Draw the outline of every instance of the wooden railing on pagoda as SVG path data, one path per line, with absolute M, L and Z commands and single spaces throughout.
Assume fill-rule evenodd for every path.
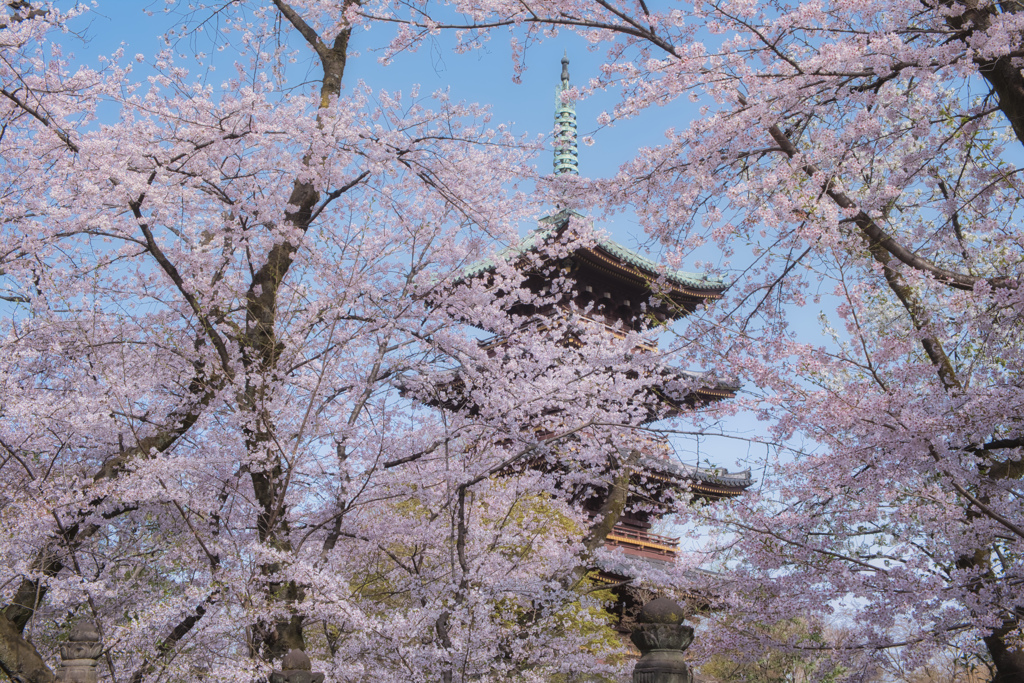
M 679 538 L 655 534 L 645 530 L 627 527 L 618 523 L 607 536 L 605 545 L 611 547 L 622 547 L 626 553 L 650 558 L 670 560 L 676 557 L 678 553 Z

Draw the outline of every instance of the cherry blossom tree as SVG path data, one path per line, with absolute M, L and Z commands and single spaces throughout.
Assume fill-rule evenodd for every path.
M 731 531 L 717 552 L 738 546 L 743 552 L 718 590 L 733 614 L 768 623 L 845 608 L 861 637 L 845 644 L 846 654 L 896 653 L 905 667 L 926 661 L 931 648 L 952 644 L 988 657 L 1001 681 L 1024 681 L 1021 592 L 1024 527 L 1021 410 L 1022 256 L 1020 161 L 1024 136 L 1024 77 L 1021 73 L 1024 14 L 1016 1 L 752 2 L 721 0 L 670 3 L 552 0 L 517 3 L 453 1 L 451 21 L 424 23 L 403 6 L 386 16 L 407 26 L 395 47 L 408 48 L 432 29 L 457 27 L 467 48 L 507 26 L 516 50 L 560 30 L 573 30 L 606 52 L 606 65 L 588 89 L 618 89 L 622 99 L 598 124 L 647 115 L 657 106 L 679 113 L 661 146 L 644 150 L 613 179 L 561 183 L 582 204 L 633 207 L 650 233 L 685 255 L 705 245 L 715 245 L 734 284 L 729 296 L 689 329 L 679 348 L 739 374 L 751 393 L 746 404 L 770 424 L 771 441 L 790 450 L 761 489 L 731 508 L 709 508 L 692 514 L 726 523 Z M 700 106 L 700 115 L 689 120 L 687 99 Z
M 166 50 L 150 58 L 112 53 L 96 68 L 78 63 L 68 54 L 89 8 L 11 1 L 0 21 L 0 188 L 3 325 L 0 445 L 0 671 L 16 681 L 52 681 L 56 645 L 76 619 L 94 618 L 104 635 L 104 680 L 258 681 L 288 649 L 305 649 L 330 680 L 536 680 L 616 669 L 617 644 L 582 577 L 600 533 L 569 494 L 627 471 L 612 455 L 630 449 L 630 427 L 646 420 L 652 407 L 642 405 L 657 359 L 630 352 L 639 339 L 577 330 L 578 348 L 507 314 L 509 302 L 545 303 L 521 285 L 522 271 L 502 262 L 488 278 L 463 279 L 466 265 L 514 239 L 521 219 L 541 211 L 515 184 L 532 177 L 532 147 L 489 120 L 488 112 L 435 95 L 383 91 L 344 80 L 351 35 L 367 28 L 385 4 L 272 1 L 195 9 L 175 36 L 215 27 L 215 44 L 233 53 L 233 72 L 218 86 L 203 55 L 181 56 L 170 34 Z M 469 326 L 502 336 L 504 353 L 491 353 Z M 589 228 L 573 223 L 563 237 L 584 244 Z M 565 290 L 555 269 L 547 301 Z M 552 259 L 571 246 L 555 240 Z
M 787 456 L 753 494 L 734 505 L 679 509 L 729 532 L 708 556 L 735 559 L 705 587 L 729 611 L 731 628 L 714 631 L 736 648 L 757 646 L 757 625 L 843 609 L 856 636 L 827 646 L 850 673 L 895 656 L 906 671 L 947 644 L 988 657 L 1002 681 L 1024 680 L 1021 638 L 1021 267 L 1019 160 L 1024 134 L 1020 7 L 1014 2 L 699 2 L 650 7 L 644 2 L 553 0 L 511 3 L 473 0 L 445 5 L 302 2 L 220 8 L 241 64 L 229 88 L 216 92 L 165 53 L 145 81 L 117 54 L 102 71 L 70 66 L 53 36 L 75 15 L 16 1 L 2 23 L 4 282 L 10 320 L 4 352 L 4 600 L 0 650 L 4 671 L 46 680 L 48 645 L 67 611 L 96 613 L 130 676 L 245 678 L 296 644 L 333 655 L 339 676 L 427 673 L 427 677 L 541 676 L 583 665 L 594 645 L 585 639 L 589 611 L 572 590 L 588 526 L 542 467 L 495 479 L 518 465 L 572 453 L 585 477 L 605 472 L 621 426 L 642 420 L 634 399 L 643 377 L 627 341 L 601 340 L 570 351 L 537 334 L 519 336 L 493 292 L 517 292 L 511 269 L 505 285 L 452 284 L 488 234 L 510 238 L 517 216 L 532 213 L 528 199 L 491 191 L 529 176 L 517 141 L 466 106 L 342 85 L 350 33 L 372 24 L 396 26 L 396 52 L 450 27 L 467 48 L 508 26 L 516 55 L 531 41 L 568 28 L 608 48 L 605 68 L 589 88 L 619 89 L 623 97 L 601 126 L 667 105 L 681 113 L 660 147 L 644 150 L 613 179 L 559 179 L 552 189 L 576 206 L 634 209 L 650 232 L 684 255 L 712 244 L 734 284 L 727 298 L 695 319 L 669 353 L 741 377 L 750 394 L 717 410 L 756 409 Z M 459 331 L 468 322 L 516 339 L 513 363 L 500 363 Z M 319 72 L 315 91 L 298 89 L 283 75 L 295 49 L 312 50 Z M 435 411 L 416 401 L 445 401 L 447 363 L 473 398 L 473 410 Z M 541 636 L 562 638 L 560 657 L 538 647 Z M 274 40 L 278 20 L 301 43 Z M 689 98 L 703 108 L 694 121 L 680 105 Z M 793 640 L 792 649 L 825 647 Z

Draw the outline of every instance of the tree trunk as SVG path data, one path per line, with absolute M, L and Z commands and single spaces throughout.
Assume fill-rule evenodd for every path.
M 53 675 L 34 646 L 24 638 L 20 629 L 5 617 L 0 614 L 0 671 L 16 683 L 51 683 L 55 680 Z
M 260 540 L 279 551 L 292 552 L 285 500 L 289 476 L 275 446 L 273 416 L 266 412 L 267 386 L 276 371 L 284 345 L 276 333 L 276 319 L 279 291 L 301 244 L 286 240 L 270 249 L 264 264 L 253 275 L 246 298 L 246 333 L 241 345 L 242 359 L 247 375 L 244 399 L 246 408 L 251 412 L 252 422 L 246 441 L 247 451 L 258 460 L 265 459 L 271 464 L 263 470 L 249 471 L 259 509 L 256 524 Z M 343 27 L 329 46 L 285 0 L 273 0 L 277 8 L 320 57 L 323 70 L 320 109 L 325 109 L 339 96 L 346 60 L 351 27 Z M 252 646 L 270 661 L 282 658 L 290 649 L 304 650 L 303 617 L 297 613 L 269 624 L 255 624 Z M 285 221 L 303 234 L 309 229 L 321 194 L 311 181 L 297 178 L 293 181 Z M 268 586 L 270 600 L 292 609 L 303 600 L 303 590 L 293 581 L 271 581 Z M 281 564 L 275 562 L 260 567 L 264 576 L 273 576 L 282 570 Z M 303 164 L 310 165 L 316 161 L 307 155 Z
M 995 631 L 990 635 L 983 638 L 991 656 L 996 672 L 992 683 L 1024 683 L 1024 651 L 1018 648 L 1010 652 L 1005 637 L 1016 628 L 1016 622 L 1010 622 Z

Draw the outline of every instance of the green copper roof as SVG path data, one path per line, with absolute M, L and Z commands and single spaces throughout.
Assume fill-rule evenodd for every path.
M 600 239 L 596 241 L 596 245 L 622 261 L 655 275 L 660 275 L 662 267 L 652 260 L 641 255 L 610 239 Z M 726 287 L 726 283 L 718 278 L 711 277 L 706 274 L 696 273 L 686 271 L 666 269 L 664 274 L 668 280 L 680 285 L 697 289 L 722 289 Z
M 497 263 L 507 263 L 515 257 L 529 252 L 536 248 L 555 232 L 551 228 L 540 228 L 531 231 L 519 244 L 507 247 L 497 252 L 494 256 L 482 259 L 466 267 L 463 274 L 463 278 L 471 278 L 494 270 Z
M 673 284 L 693 289 L 720 290 L 728 287 L 724 280 L 703 274 L 679 270 L 665 269 L 654 261 L 637 253 L 610 239 L 597 239 L 593 246 L 603 250 L 616 259 L 640 269 L 654 279 L 663 275 Z M 501 250 L 494 255 L 471 264 L 465 269 L 463 277 L 471 278 L 493 270 L 498 262 L 506 263 L 521 255 L 531 252 L 557 233 L 557 229 L 568 217 L 569 211 L 563 210 L 557 214 L 541 219 L 542 226 L 533 230 L 519 243 Z

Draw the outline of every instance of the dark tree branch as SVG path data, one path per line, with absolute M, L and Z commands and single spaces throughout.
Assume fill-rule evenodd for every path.
M 906 265 L 932 275 L 938 280 L 956 289 L 971 291 L 978 282 L 987 282 L 992 288 L 1015 288 L 1019 285 L 1017 279 L 1006 276 L 986 278 L 951 271 L 938 266 L 908 249 L 894 239 L 887 233 L 863 210 L 859 210 L 853 219 L 854 223 L 871 244 L 876 244 Z M 856 203 L 844 193 L 836 188 L 834 179 L 829 179 L 822 189 L 840 208 L 852 210 L 857 208 Z M 776 124 L 769 127 L 769 133 L 791 160 L 797 156 L 798 151 L 787 135 Z M 819 172 L 812 164 L 803 164 L 802 169 L 810 178 Z
M 207 612 L 209 607 L 215 605 L 220 594 L 220 590 L 216 589 L 189 614 L 176 625 L 167 636 L 156 646 L 156 661 L 162 659 L 172 652 L 179 641 L 186 636 Z M 143 683 L 146 677 L 155 672 L 158 662 L 148 659 L 132 674 L 131 683 Z
M 915 329 L 922 333 L 921 344 L 932 363 L 936 368 L 943 387 L 948 391 L 963 388 L 954 369 L 939 340 L 928 332 L 930 316 L 911 287 L 906 282 L 902 274 L 893 267 L 892 260 L 894 248 L 907 258 L 912 258 L 922 264 L 922 269 L 937 275 L 936 270 L 948 273 L 913 255 L 888 237 L 865 212 L 860 211 L 854 221 L 860 230 L 870 254 L 882 266 L 883 274 L 890 289 L 895 294 L 910 316 Z M 791 160 L 798 155 L 797 149 L 786 134 L 776 125 L 772 125 L 768 131 Z M 833 187 L 833 181 L 829 180 L 822 189 L 842 208 L 851 209 L 856 205 L 846 195 Z M 810 178 L 819 172 L 813 165 L 805 164 L 801 168 Z M 1016 286 L 1016 282 L 1001 277 Z M 961 287 L 967 289 L 973 289 L 973 284 L 969 287 Z M 981 279 L 971 277 L 975 282 Z

